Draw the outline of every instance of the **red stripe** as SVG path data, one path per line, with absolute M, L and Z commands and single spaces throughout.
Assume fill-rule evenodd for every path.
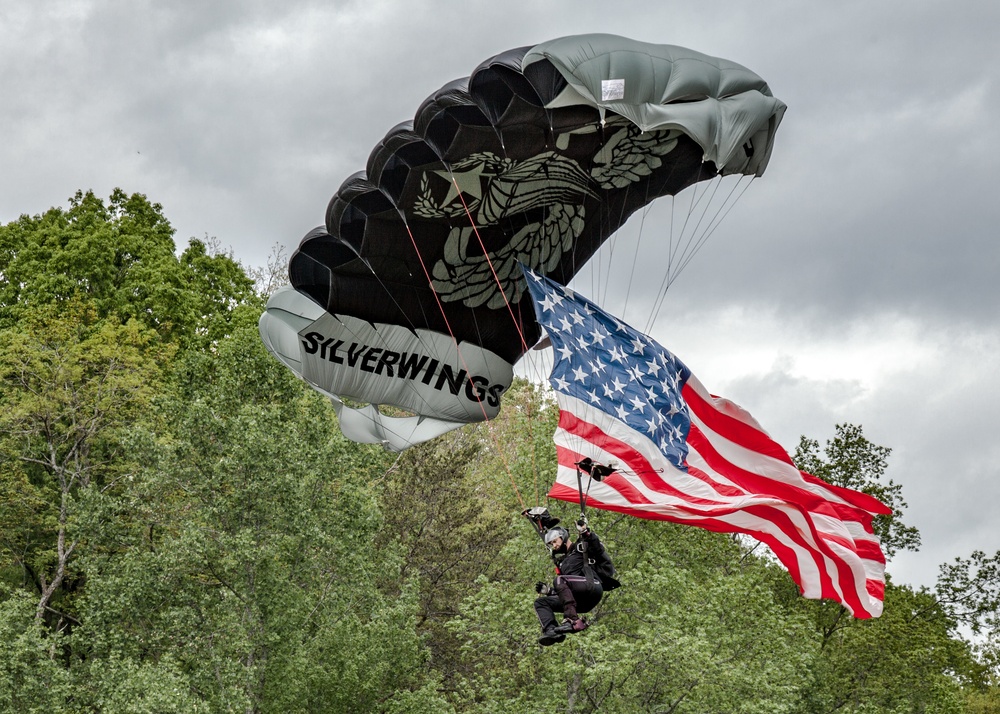
M 828 483 L 817 477 L 804 471 L 799 471 L 804 480 L 831 491 L 849 503 L 872 514 L 889 515 L 893 513 L 892 509 L 884 504 L 876 498 L 866 493 Z
M 885 585 L 884 581 L 870 579 L 866 581 L 866 588 L 869 594 L 875 599 L 880 601 L 884 601 L 884 597 Z
M 719 407 L 743 410 L 733 403 L 716 397 L 711 401 L 706 401 L 698 391 L 688 383 L 684 383 L 681 392 L 682 396 L 689 407 L 705 425 L 717 433 L 724 435 L 731 441 L 750 450 L 766 455 L 791 465 L 792 461 L 785 450 L 765 433 L 750 424 L 723 411 Z

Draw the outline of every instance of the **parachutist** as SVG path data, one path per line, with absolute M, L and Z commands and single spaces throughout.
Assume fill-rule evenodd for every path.
M 544 541 L 556 566 L 557 575 L 550 587 L 541 582 L 535 584 L 539 596 L 533 603 L 542 631 L 538 641 L 545 647 L 563 641 L 566 634 L 582 632 L 590 623 L 580 614 L 590 612 L 600 602 L 605 592 L 619 587 L 621 583 L 617 580 L 614 566 L 601 541 L 588 525 L 584 515 L 577 522 L 579 540 L 574 544 L 567 529 L 557 526 L 551 527 L 544 532 Z M 557 612 L 565 614 L 563 622 L 557 625 L 555 616 Z

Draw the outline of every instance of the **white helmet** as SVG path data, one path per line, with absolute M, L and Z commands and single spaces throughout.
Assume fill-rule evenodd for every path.
M 550 529 L 545 533 L 544 538 L 545 545 L 551 548 L 554 541 L 558 538 L 562 538 L 563 542 L 568 542 L 569 538 L 569 533 L 563 527 L 556 527 Z

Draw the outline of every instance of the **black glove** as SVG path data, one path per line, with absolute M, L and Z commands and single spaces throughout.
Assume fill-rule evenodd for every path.
M 542 581 L 538 581 L 535 586 L 536 593 L 543 596 L 548 596 L 554 593 L 553 592 L 549 585 Z
M 576 522 L 578 532 L 582 535 L 585 535 L 589 533 L 589 525 L 585 516 L 581 516 Z

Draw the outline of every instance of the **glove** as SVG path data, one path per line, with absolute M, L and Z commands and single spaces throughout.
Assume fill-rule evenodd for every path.
M 577 531 L 582 535 L 589 533 L 589 526 L 586 518 L 582 516 L 576 521 Z
M 553 592 L 549 585 L 541 581 L 538 581 L 535 586 L 535 589 L 538 594 L 542 596 L 548 596 L 554 593 Z

